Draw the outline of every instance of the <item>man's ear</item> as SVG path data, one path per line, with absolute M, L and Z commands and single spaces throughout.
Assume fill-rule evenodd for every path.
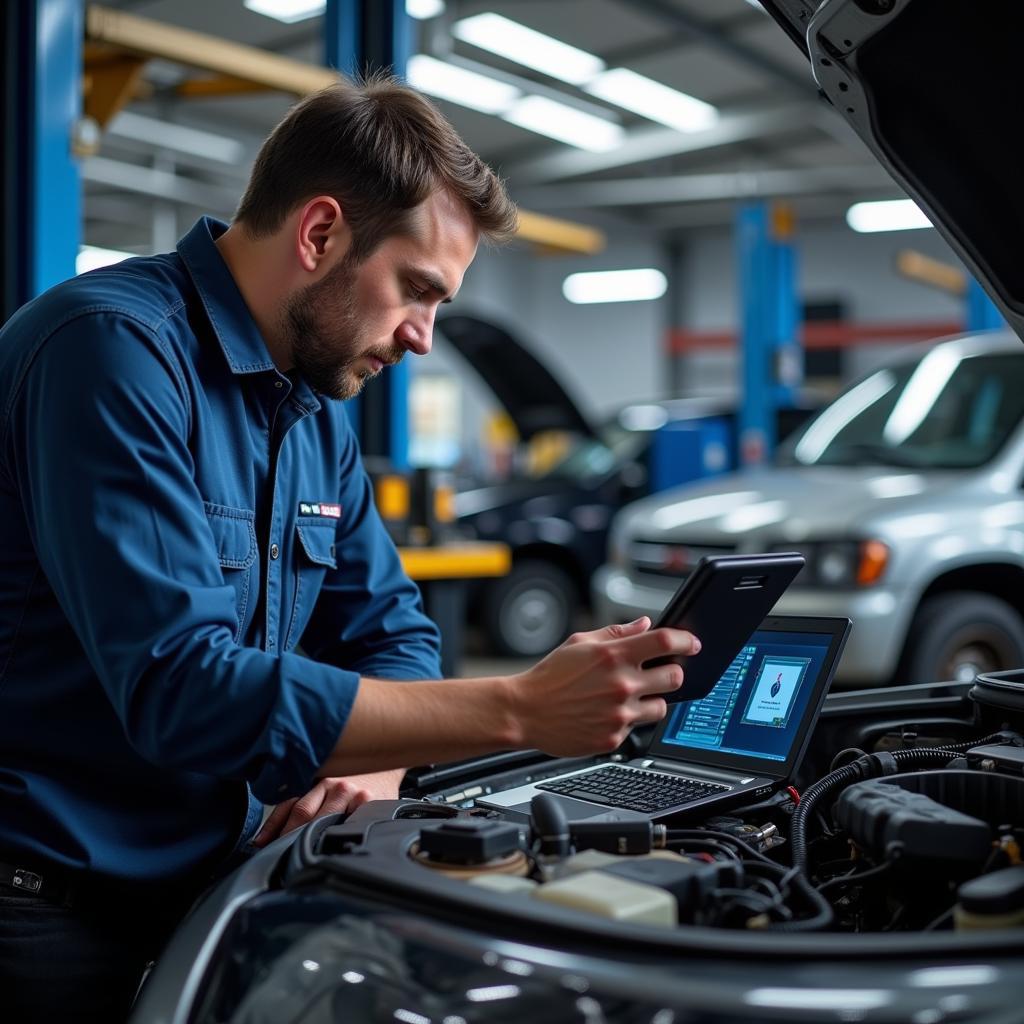
M 303 269 L 309 272 L 315 272 L 327 261 L 337 257 L 339 249 L 347 249 L 350 233 L 338 202 L 331 196 L 319 196 L 306 203 L 300 211 L 295 236 L 296 254 Z

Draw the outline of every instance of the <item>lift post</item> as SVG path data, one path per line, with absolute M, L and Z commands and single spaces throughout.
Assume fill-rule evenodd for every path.
M 4 64 L 2 110 L 3 153 L 2 166 L 3 241 L 0 268 L 3 296 L 0 321 L 4 321 L 20 306 L 53 285 L 74 275 L 81 234 L 81 178 L 74 150 L 82 103 L 81 86 L 83 11 L 81 0 L 21 0 L 3 5 L 0 21 Z
M 741 205 L 736 218 L 736 241 L 740 300 L 742 385 L 739 421 L 739 461 L 744 467 L 768 462 L 776 442 L 776 410 L 792 403 L 803 378 L 803 354 L 798 338 L 797 259 L 793 242 L 794 222 L 789 206 L 760 202 Z
M 995 304 L 984 289 L 975 278 L 968 276 L 966 294 L 966 329 L 971 332 L 998 329 L 1006 326 L 1006 322 Z
M 324 21 L 325 39 L 325 64 L 353 78 L 371 71 L 389 70 L 403 78 L 412 50 L 411 18 L 406 14 L 404 0 L 328 0 Z M 408 362 L 405 360 L 384 370 L 380 377 L 369 382 L 358 399 L 347 403 L 347 411 L 357 431 L 365 455 L 385 458 L 393 470 L 403 472 L 409 470 L 408 447 L 409 424 L 408 403 L 410 380 Z

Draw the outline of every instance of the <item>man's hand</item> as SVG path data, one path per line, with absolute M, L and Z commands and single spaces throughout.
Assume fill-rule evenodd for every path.
M 523 730 L 523 744 L 559 756 L 572 756 L 611 751 L 618 747 L 635 725 L 661 720 L 668 707 L 660 695 L 680 688 L 684 670 L 675 663 L 644 670 L 644 662 L 665 655 L 689 656 L 699 653 L 700 641 L 688 632 L 666 628 L 650 630 L 650 619 L 643 617 L 630 623 L 574 635 L 532 668 L 511 680 L 521 700 L 518 714 Z
M 306 795 L 277 804 L 252 842 L 257 847 L 263 847 L 275 839 L 315 819 L 331 813 L 346 811 L 350 813 L 366 802 L 377 799 L 396 799 L 406 769 L 336 778 L 322 778 Z

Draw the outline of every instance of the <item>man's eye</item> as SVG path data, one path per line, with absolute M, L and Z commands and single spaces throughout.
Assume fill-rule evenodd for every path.
M 422 288 L 413 283 L 410 283 L 409 287 L 412 298 L 417 301 L 423 297 L 427 290 L 426 288 Z

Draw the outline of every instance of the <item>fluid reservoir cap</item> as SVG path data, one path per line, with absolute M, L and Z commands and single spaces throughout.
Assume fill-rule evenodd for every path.
M 965 911 L 977 914 L 1005 914 L 1024 909 L 1024 865 L 1019 865 L 993 872 L 973 879 L 961 885 L 958 890 L 958 901 Z
M 444 821 L 439 825 L 422 829 L 419 838 L 420 851 L 432 860 L 450 864 L 481 864 L 508 856 L 520 848 L 520 829 L 515 823 L 469 819 L 457 820 Z

